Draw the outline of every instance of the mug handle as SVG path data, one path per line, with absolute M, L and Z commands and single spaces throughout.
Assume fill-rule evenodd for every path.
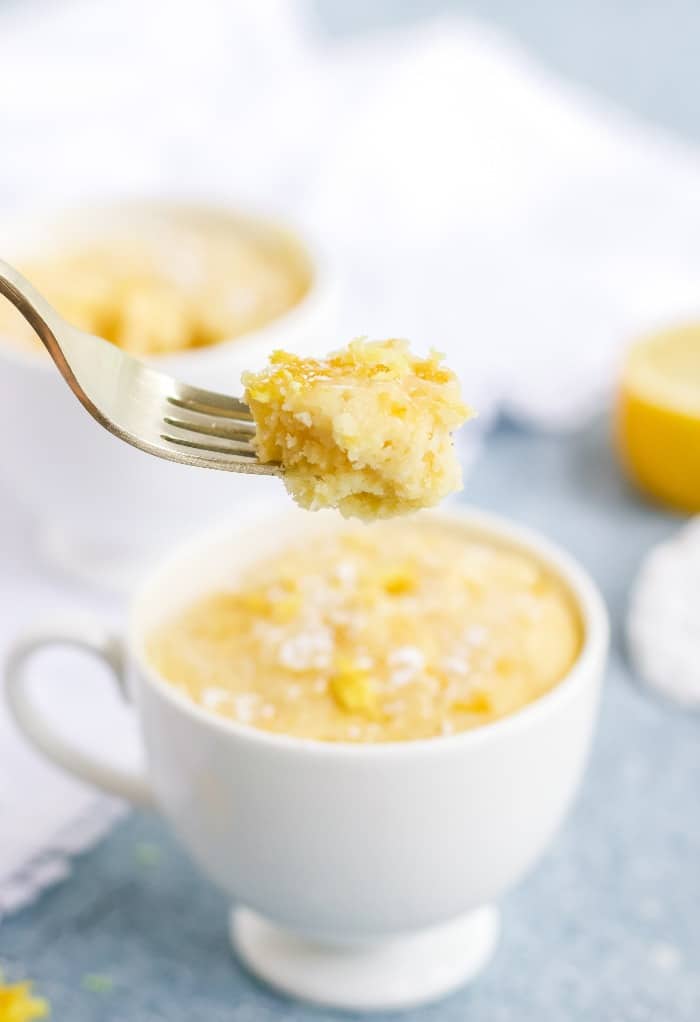
M 69 740 L 61 736 L 33 698 L 27 680 L 26 667 L 35 653 L 53 646 L 66 646 L 84 650 L 102 661 L 110 670 L 122 696 L 128 699 L 124 651 L 121 640 L 95 621 L 74 621 L 55 623 L 34 629 L 18 639 L 11 648 L 5 664 L 5 686 L 7 702 L 17 724 L 25 737 L 51 761 L 69 773 L 110 793 L 142 807 L 154 807 L 154 801 L 144 772 L 115 767 L 78 748 Z

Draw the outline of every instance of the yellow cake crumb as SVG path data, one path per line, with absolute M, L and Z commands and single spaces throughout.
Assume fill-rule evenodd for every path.
M 382 583 L 385 591 L 390 594 L 397 596 L 404 595 L 411 592 L 415 589 L 417 583 L 417 579 L 414 571 L 410 568 L 403 567 L 391 571 L 387 574 Z
M 368 672 L 357 668 L 350 662 L 341 665 L 332 676 L 330 680 L 330 692 L 341 709 L 350 713 L 358 713 L 371 718 L 377 715 L 377 695 Z
M 553 687 L 569 670 L 581 645 L 581 624 L 565 585 L 533 558 L 460 529 L 450 529 L 419 516 L 413 520 L 321 529 L 313 538 L 285 547 L 249 569 L 228 591 L 202 597 L 176 617 L 165 621 L 148 639 L 148 655 L 157 671 L 182 693 L 207 710 L 259 729 L 327 741 L 378 742 L 438 737 L 485 724 L 515 712 Z
M 452 712 L 458 714 L 464 713 L 469 714 L 486 714 L 490 712 L 492 708 L 491 701 L 485 693 L 476 691 L 468 699 L 458 700 L 453 703 L 451 707 Z
M 357 340 L 323 360 L 304 358 L 281 351 L 275 352 L 263 372 L 243 374 L 246 396 L 256 423 L 256 446 L 261 461 L 278 463 L 283 467 L 285 483 L 292 497 L 305 509 L 336 507 L 345 515 L 371 519 L 405 513 L 433 505 L 461 486 L 461 473 L 451 434 L 472 414 L 461 398 L 458 380 L 435 352 L 425 360 L 412 355 L 405 340 L 370 341 Z

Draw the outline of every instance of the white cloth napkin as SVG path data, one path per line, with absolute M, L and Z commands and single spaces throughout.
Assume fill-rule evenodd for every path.
M 3 207 L 116 193 L 200 195 L 254 203 L 290 216 L 318 236 L 332 254 L 346 291 L 341 331 L 329 347 L 357 335 L 410 337 L 418 347 L 442 349 L 463 377 L 465 396 L 480 409 L 483 427 L 499 409 L 540 427 L 570 427 L 594 410 L 611 386 L 620 347 L 633 334 L 663 320 L 700 311 L 700 162 L 696 152 L 563 85 L 512 44 L 480 25 L 451 18 L 358 41 L 328 43 L 313 26 L 305 6 L 279 0 L 244 4 L 199 0 L 197 9 L 163 0 L 74 0 L 68 3 L 0 7 L 0 66 L 5 86 L 0 92 L 0 251 Z M 15 907 L 65 867 L 65 857 L 105 824 L 113 809 L 37 760 L 21 743 L 0 707 L 0 911 Z M 41 574 L 31 558 L 21 519 L 6 508 L 2 531 L 0 646 L 23 621 L 34 622 L 41 610 L 85 603 Z M 105 703 L 82 666 L 56 677 L 56 711 L 71 727 L 132 756 L 135 742 L 116 702 Z M 70 700 L 64 693 L 68 682 L 78 687 Z
M 631 590 L 626 620 L 627 647 L 632 664 L 639 678 L 662 695 L 689 709 L 700 709 L 700 516 L 696 516 L 670 538 L 654 546 L 646 553 Z

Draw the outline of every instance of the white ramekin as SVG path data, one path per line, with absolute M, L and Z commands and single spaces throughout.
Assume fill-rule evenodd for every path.
M 0 480 L 35 518 L 43 551 L 77 574 L 111 587 L 124 588 L 145 556 L 195 528 L 231 514 L 251 499 L 280 494 L 280 481 L 195 469 L 158 460 L 123 444 L 98 426 L 77 402 L 44 352 L 26 352 L 0 337 L 0 434 L 5 438 L 0 459 Z M 0 257 L 11 264 L 30 260 L 48 249 L 60 249 L 61 237 L 107 239 L 116 231 L 143 230 L 156 215 L 217 217 L 292 243 L 311 274 L 311 288 L 298 305 L 260 330 L 218 345 L 152 360 L 160 368 L 181 379 L 229 393 L 240 393 L 240 372 L 260 367 L 274 348 L 289 348 L 303 354 L 320 354 L 336 346 L 336 286 L 327 260 L 314 245 L 279 222 L 232 209 L 183 202 L 119 201 L 60 211 L 38 211 L 2 221 Z
M 144 640 L 154 626 L 202 592 L 233 583 L 242 567 L 292 538 L 335 524 L 335 517 L 291 510 L 281 516 L 253 514 L 234 525 L 209 532 L 176 551 L 150 575 L 133 602 L 126 640 L 84 624 L 47 626 L 20 640 L 9 657 L 6 692 L 15 718 L 27 737 L 56 763 L 85 780 L 162 813 L 195 861 L 239 907 L 233 915 L 232 934 L 238 953 L 258 975 L 290 993 L 325 1004 L 364 1010 L 403 1007 L 435 998 L 475 975 L 490 955 L 498 932 L 497 899 L 535 863 L 556 833 L 579 784 L 590 745 L 608 643 L 607 615 L 595 585 L 576 561 L 541 537 L 489 514 L 457 509 L 431 516 L 433 520 L 487 536 L 532 554 L 564 580 L 580 612 L 584 633 L 582 651 L 569 673 L 552 691 L 509 718 L 451 737 L 382 745 L 329 744 L 262 732 L 219 718 L 198 708 L 153 671 L 144 654 Z M 148 767 L 138 776 L 91 759 L 61 738 L 32 697 L 23 667 L 37 650 L 54 643 L 84 647 L 108 663 L 137 711 Z

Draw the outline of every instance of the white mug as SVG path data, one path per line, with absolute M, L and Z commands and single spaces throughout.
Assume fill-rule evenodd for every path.
M 199 470 L 153 458 L 122 442 L 91 421 L 43 350 L 25 350 L 9 339 L 0 337 L 0 434 L 13 437 L 0 456 L 0 480 L 37 521 L 39 546 L 48 559 L 84 580 L 118 591 L 129 590 L 145 557 L 200 528 L 228 516 L 237 504 L 280 491 L 278 480 Z M 295 307 L 247 335 L 214 345 L 148 359 L 160 369 L 181 380 L 225 393 L 241 394 L 241 372 L 261 368 L 274 348 L 287 348 L 305 355 L 321 355 L 349 338 L 336 338 L 337 287 L 327 258 L 310 242 L 287 229 L 283 223 L 230 208 L 191 202 L 132 200 L 88 205 L 74 210 L 35 210 L 0 221 L 0 254 L 10 264 L 30 262 L 48 251 L 124 236 L 155 235 L 179 222 L 238 226 L 284 245 L 310 278 L 309 290 Z
M 7 666 L 7 696 L 16 721 L 30 741 L 64 769 L 97 786 L 161 813 L 192 857 L 237 907 L 232 915 L 232 937 L 240 956 L 256 974 L 286 992 L 318 1003 L 359 1010 L 402 1008 L 438 997 L 476 974 L 491 954 L 498 932 L 497 899 L 536 862 L 556 832 L 579 784 L 591 740 L 608 642 L 607 613 L 594 583 L 571 557 L 538 535 L 489 514 L 458 508 L 430 516 L 534 555 L 565 582 L 578 608 L 585 633 L 581 652 L 568 674 L 553 690 L 508 718 L 453 736 L 388 744 L 334 744 L 263 732 L 217 716 L 198 707 L 157 674 L 143 651 L 146 637 L 162 621 L 204 593 L 234 584 L 239 570 L 299 536 L 336 525 L 336 515 L 292 510 L 276 516 L 253 514 L 231 526 L 208 533 L 177 550 L 150 575 L 133 602 L 125 641 L 97 626 L 41 630 L 16 644 Z M 36 651 L 56 643 L 81 646 L 103 659 L 137 711 L 147 766 L 143 775 L 117 770 L 75 749 L 60 736 L 32 699 L 23 667 Z

